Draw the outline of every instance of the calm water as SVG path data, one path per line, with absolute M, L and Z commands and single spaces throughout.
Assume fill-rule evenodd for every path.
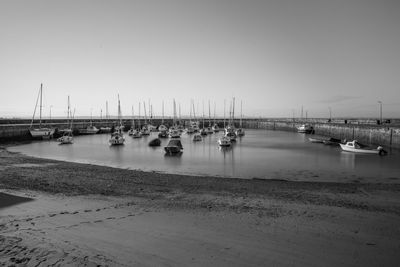
M 124 146 L 108 146 L 109 134 L 81 136 L 75 137 L 73 145 L 60 145 L 55 141 L 41 141 L 9 148 L 10 151 L 21 152 L 27 155 L 53 159 L 87 163 L 123 168 L 172 173 L 229 177 L 280 179 L 318 181 L 339 181 L 346 182 L 356 180 L 375 182 L 400 182 L 400 151 L 391 151 L 389 155 L 385 156 L 355 154 L 341 151 L 340 147 L 334 147 L 310 143 L 307 135 L 290 132 L 259 130 L 247 130 L 245 135 L 231 148 L 221 149 L 217 144 L 217 139 L 222 133 L 207 136 L 200 142 L 192 142 L 192 135 L 183 134 L 181 139 L 184 149 L 182 156 L 166 156 L 163 148 L 167 143 L 169 139 L 163 139 L 160 147 L 153 148 L 148 146 L 148 142 L 158 135 L 153 132 L 151 136 L 133 140 L 130 136 L 125 135 L 126 141 Z

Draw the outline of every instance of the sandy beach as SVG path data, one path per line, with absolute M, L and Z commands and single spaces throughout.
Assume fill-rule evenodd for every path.
M 363 183 L 358 181 L 350 183 L 292 182 L 281 180 L 253 180 L 187 176 L 137 171 L 35 158 L 0 149 L 0 266 L 17 266 L 397 266 L 399 261 L 400 241 L 400 184 Z

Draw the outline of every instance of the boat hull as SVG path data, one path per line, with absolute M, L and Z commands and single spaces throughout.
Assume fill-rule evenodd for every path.
M 49 138 L 53 135 L 55 130 L 54 129 L 46 128 L 41 128 L 39 129 L 30 129 L 30 133 L 33 138 Z
M 340 144 L 341 147 L 343 151 L 356 153 L 367 154 L 375 154 L 377 155 L 381 153 L 381 150 L 375 149 L 365 149 L 349 147 L 348 146 L 344 144 Z

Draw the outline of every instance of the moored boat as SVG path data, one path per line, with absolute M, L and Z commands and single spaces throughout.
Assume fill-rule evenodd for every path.
M 350 142 L 346 142 L 345 144 L 340 144 L 341 147 L 343 151 L 351 152 L 356 153 L 371 154 L 375 154 L 382 155 L 388 153 L 382 148 L 384 147 L 378 146 L 376 149 L 368 147 L 358 142 L 356 141 L 358 140 L 354 140 Z
M 158 138 L 156 138 L 154 139 L 149 142 L 149 146 L 153 147 L 158 146 L 162 145 L 161 144 L 161 140 Z
M 231 139 L 227 136 L 222 136 L 222 137 L 218 139 L 218 142 L 219 146 L 226 147 L 231 146 Z
M 54 133 L 55 129 L 47 127 L 42 127 L 42 106 L 43 108 L 42 101 L 42 94 L 43 88 L 42 84 L 41 84 L 37 101 L 35 107 L 34 112 L 29 130 L 31 135 L 33 138 L 37 138 L 48 139 L 52 137 Z M 40 98 L 40 113 L 39 128 L 33 128 L 33 123 L 39 98 Z
M 168 145 L 164 147 L 165 152 L 168 154 L 175 154 L 179 153 L 183 151 L 183 147 L 181 141 L 178 139 L 171 139 L 168 144 Z
M 314 132 L 314 130 L 313 126 L 312 126 L 308 124 L 303 124 L 297 128 L 298 133 L 304 133 L 309 134 Z
M 125 139 L 123 135 L 123 129 L 121 111 L 119 95 L 118 96 L 118 117 L 120 124 L 116 129 L 115 132 L 112 133 L 110 138 L 109 141 L 110 145 L 123 145 L 125 141 Z

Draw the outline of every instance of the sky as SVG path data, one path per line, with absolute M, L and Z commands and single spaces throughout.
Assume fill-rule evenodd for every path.
M 132 105 L 137 116 L 140 102 L 152 103 L 154 115 L 162 115 L 162 101 L 165 106 L 165 115 L 172 115 L 174 98 L 181 106 L 181 114 L 189 114 L 191 99 L 195 101 L 196 115 L 202 114 L 203 104 L 208 115 L 208 101 L 211 101 L 211 114 L 216 109 L 217 116 L 223 116 L 225 102 L 227 111 L 232 97 L 236 98 L 236 114 L 240 114 L 240 101 L 243 102 L 243 116 L 268 117 L 299 117 L 302 106 L 308 117 L 329 117 L 329 108 L 333 117 L 379 117 L 379 101 L 383 101 L 383 117 L 400 118 L 400 0 L 241 0 L 154 0 L 132 1 L 70 0 L 66 1 L 0 0 L 0 117 L 30 117 L 33 113 L 40 84 L 43 83 L 43 116 L 66 116 L 68 94 L 77 116 L 104 115 L 107 101 L 110 115 L 117 115 L 117 98 L 119 93 L 123 115 L 131 115 Z

